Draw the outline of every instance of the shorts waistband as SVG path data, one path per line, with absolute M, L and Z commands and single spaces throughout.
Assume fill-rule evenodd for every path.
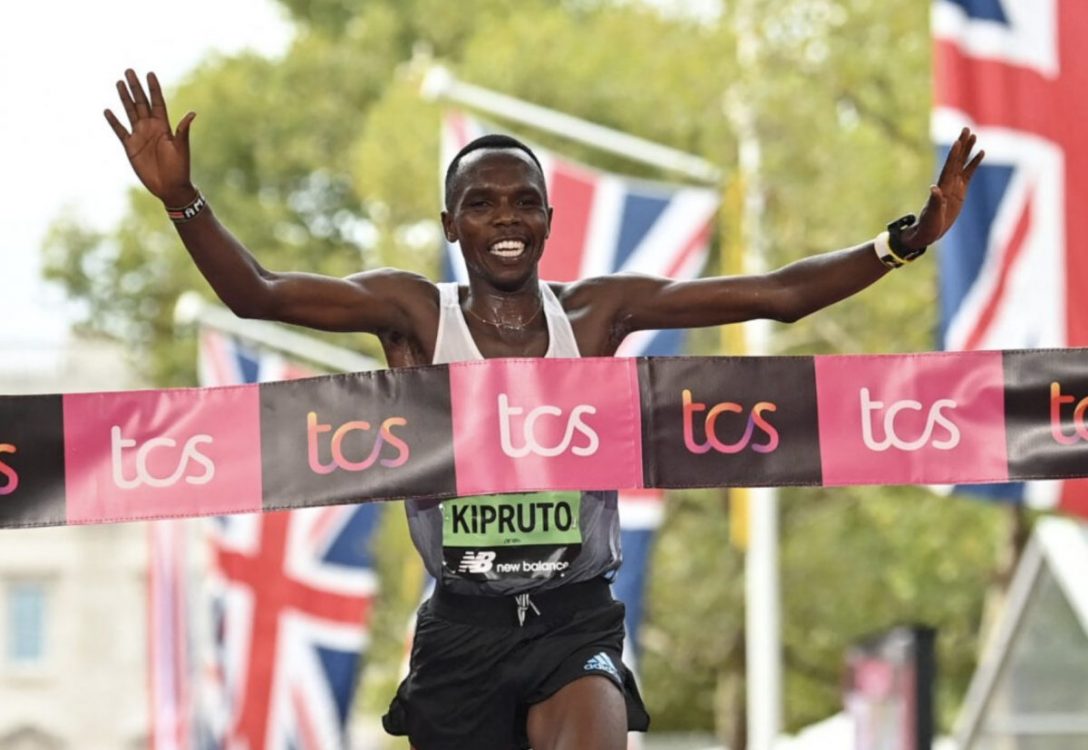
M 602 577 L 542 591 L 505 596 L 465 595 L 438 588 L 430 599 L 430 610 L 441 618 L 455 622 L 496 627 L 516 627 L 532 622 L 562 620 L 577 612 L 590 607 L 607 605 L 613 601 L 610 583 Z

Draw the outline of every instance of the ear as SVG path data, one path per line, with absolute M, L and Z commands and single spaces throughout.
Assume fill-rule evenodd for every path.
M 554 212 L 554 208 L 552 206 L 548 206 L 547 211 L 547 227 L 546 231 L 545 238 L 549 238 L 553 219 Z
M 452 243 L 458 240 L 454 223 L 451 214 L 447 211 L 443 210 L 441 213 L 441 220 L 444 236 L 447 241 Z

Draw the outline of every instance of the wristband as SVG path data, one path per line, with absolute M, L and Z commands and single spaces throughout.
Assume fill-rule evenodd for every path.
M 913 261 L 926 252 L 927 247 L 917 248 L 909 248 L 904 245 L 901 239 L 902 231 L 914 225 L 918 219 L 912 214 L 908 214 L 888 224 L 886 231 L 880 233 L 873 241 L 874 249 L 881 263 L 891 269 L 895 269 Z
M 178 208 L 173 208 L 167 207 L 166 212 L 171 221 L 177 224 L 188 222 L 195 217 L 206 208 L 207 203 L 203 195 L 198 190 L 196 198 L 191 202 L 185 206 Z
M 897 269 L 904 265 L 905 261 L 894 253 L 891 249 L 889 242 L 889 233 L 885 231 L 877 235 L 873 242 L 875 252 L 880 262 L 886 267 L 890 269 Z

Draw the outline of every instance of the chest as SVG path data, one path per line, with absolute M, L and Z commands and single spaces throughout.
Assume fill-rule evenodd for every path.
M 509 357 L 543 357 L 549 352 L 550 336 L 546 323 L 542 321 L 527 329 L 508 329 L 489 326 L 467 320 L 467 328 L 477 349 L 485 359 Z

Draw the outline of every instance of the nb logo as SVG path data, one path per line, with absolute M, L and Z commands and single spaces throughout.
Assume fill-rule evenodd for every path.
M 116 486 L 123 489 L 131 489 L 144 485 L 159 488 L 175 485 L 184 475 L 187 483 L 195 485 L 208 484 L 215 476 L 215 464 L 199 450 L 199 445 L 213 443 L 212 437 L 205 434 L 197 434 L 188 439 L 182 449 L 175 469 L 168 476 L 154 476 L 148 468 L 149 456 L 156 451 L 171 450 L 177 447 L 177 441 L 166 437 L 154 437 L 138 447 L 136 440 L 124 438 L 120 425 L 111 427 L 112 478 Z M 123 460 L 125 451 L 136 447 L 135 464 L 135 478 L 129 478 L 124 475 Z M 185 476 L 191 461 L 202 467 L 202 473 Z
M 332 425 L 319 423 L 317 413 L 312 411 L 307 414 L 307 437 L 309 466 L 313 472 L 324 475 L 334 472 L 337 468 L 351 472 L 364 471 L 380 460 L 381 465 L 391 468 L 400 467 L 410 459 L 410 447 L 393 433 L 393 427 L 407 425 L 407 420 L 400 417 L 390 417 L 383 421 L 378 431 L 377 437 L 367 454 L 365 448 L 357 454 L 357 461 L 345 455 L 344 442 L 351 433 L 359 433 L 360 441 L 365 434 L 370 433 L 372 428 L 369 422 L 360 420 L 346 422 L 333 431 L 329 444 L 332 462 L 327 464 L 320 462 L 320 435 L 332 431 Z M 379 458 L 385 443 L 397 450 L 396 458 Z
M 493 551 L 481 551 L 477 552 L 467 551 L 463 554 L 457 572 L 477 574 L 489 573 L 492 569 L 497 553 Z
M 1073 395 L 1062 395 L 1060 383 L 1052 381 L 1050 402 L 1051 432 L 1056 441 L 1065 445 L 1072 445 L 1081 440 L 1088 441 L 1088 422 L 1086 422 L 1085 414 L 1088 409 L 1088 396 L 1078 402 Z M 1074 435 L 1066 435 L 1063 430 L 1062 409 L 1063 405 L 1076 403 L 1071 414 L 1074 431 Z
M 575 407 L 567 418 L 565 430 L 562 438 L 558 444 L 551 446 L 542 445 L 536 438 L 536 426 L 542 417 L 563 418 L 563 411 L 556 406 L 542 405 L 533 409 L 526 414 L 521 424 L 522 445 L 514 446 L 513 418 L 521 416 L 525 408 L 511 406 L 507 394 L 499 394 L 498 399 L 501 448 L 506 455 L 515 458 L 522 458 L 531 454 L 547 457 L 555 457 L 568 450 L 576 456 L 583 457 L 593 455 L 599 448 L 599 438 L 597 433 L 582 420 L 583 415 L 596 413 L 595 407 L 583 404 Z M 573 446 L 575 432 L 584 437 L 584 442 Z
M 0 487 L 0 496 L 11 494 L 16 490 L 19 484 L 19 476 L 13 469 L 2 461 L 0 461 L 0 476 L 6 481 Z M 15 453 L 17 449 L 13 444 L 0 443 L 0 454 L 7 453 Z
M 744 414 L 742 405 L 732 402 L 718 403 L 707 412 L 703 421 L 706 441 L 702 443 L 698 442 L 695 435 L 695 415 L 707 411 L 707 404 L 694 401 L 690 390 L 684 388 L 682 392 L 684 441 L 688 450 L 696 454 L 704 454 L 712 449 L 722 454 L 735 454 L 750 446 L 752 450 L 761 453 L 770 453 L 779 446 L 779 433 L 763 416 L 763 412 L 775 412 L 778 406 L 770 402 L 758 402 L 753 406 L 748 415 L 743 433 L 735 442 L 724 442 L 720 439 L 716 422 L 723 413 Z M 752 443 L 752 439 L 757 428 L 763 434 L 763 442 Z
M 921 434 L 913 439 L 905 439 L 897 433 L 895 426 L 896 417 L 903 411 L 925 412 L 925 408 L 920 402 L 908 399 L 891 403 L 883 414 L 883 423 L 884 439 L 876 440 L 873 422 L 875 416 L 885 408 L 884 402 L 871 399 L 869 388 L 861 388 L 860 395 L 862 418 L 862 435 L 865 446 L 874 451 L 883 452 L 892 447 L 905 451 L 914 451 L 922 448 L 928 444 L 939 450 L 951 450 L 959 444 L 961 436 L 958 426 L 944 414 L 943 410 L 954 410 L 957 406 L 956 402 L 950 399 L 939 399 L 930 406 L 927 414 L 925 427 Z M 939 438 L 934 438 L 934 431 L 939 426 L 946 434 Z

